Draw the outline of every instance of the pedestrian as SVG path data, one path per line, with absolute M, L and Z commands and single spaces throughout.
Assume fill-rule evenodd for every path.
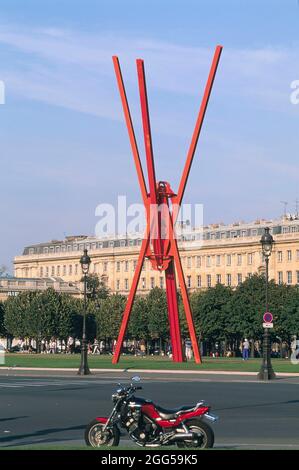
M 185 355 L 187 360 L 191 360 L 192 358 L 192 344 L 190 339 L 189 338 L 185 340 Z
M 93 345 L 93 349 L 92 354 L 96 354 L 96 353 L 100 354 L 99 343 L 97 339 L 96 338 Z
M 145 357 L 146 351 L 146 347 L 144 339 L 143 338 L 140 342 L 140 349 L 141 357 Z
M 243 360 L 248 360 L 249 358 L 249 349 L 250 345 L 248 340 L 246 339 L 248 338 L 245 338 L 243 343 L 243 347 L 242 352 Z

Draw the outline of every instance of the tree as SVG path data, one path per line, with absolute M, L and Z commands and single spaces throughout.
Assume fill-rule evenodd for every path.
M 150 292 L 147 297 L 148 324 L 149 336 L 153 339 L 164 339 L 169 337 L 169 329 L 168 320 L 167 305 L 166 294 L 164 290 L 155 286 Z
M 15 337 L 25 338 L 31 336 L 32 325 L 30 324 L 31 320 L 30 308 L 32 300 L 38 295 L 38 292 L 23 292 L 16 296 L 12 296 L 7 299 L 5 303 L 4 325 L 8 333 Z
M 4 314 L 5 310 L 4 307 L 4 303 L 0 301 L 0 337 L 3 337 L 7 335 L 7 332 L 4 323 Z
M 146 297 L 139 296 L 135 300 L 130 318 L 128 330 L 128 337 L 138 340 L 143 339 L 149 339 L 148 320 L 148 305 Z
M 87 296 L 88 298 L 93 300 L 100 299 L 106 299 L 109 295 L 109 289 L 108 289 L 103 281 L 98 278 L 100 277 L 96 274 L 90 274 L 86 276 L 87 288 Z M 84 282 L 84 277 L 82 277 L 81 281 Z
M 195 293 L 191 296 L 191 304 L 193 309 L 196 331 L 199 332 L 203 340 L 214 343 L 218 341 L 226 341 L 230 339 L 230 332 L 228 328 L 228 314 L 226 307 L 233 295 L 232 289 L 221 284 L 217 284 L 215 287 L 209 288 L 203 292 Z
M 98 303 L 98 307 L 96 313 L 96 317 L 97 337 L 99 340 L 103 339 L 107 340 L 111 340 L 117 338 L 121 323 L 122 316 L 125 306 L 126 301 L 126 297 L 118 294 L 114 294 L 104 299 L 103 299 Z

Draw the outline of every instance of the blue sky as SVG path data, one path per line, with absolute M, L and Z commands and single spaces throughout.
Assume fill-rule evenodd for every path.
M 283 210 L 280 200 L 289 201 L 288 210 L 293 211 L 299 183 L 298 147 L 299 106 L 290 103 L 291 81 L 299 79 L 299 6 L 297 0 L 242 1 L 106 0 L 2 0 L 0 27 L 0 78 L 6 85 L 6 104 L 0 106 L 1 187 L 0 214 L 2 224 L 0 250 L 0 264 L 10 265 L 14 255 L 21 253 L 25 245 L 61 238 L 66 234 L 93 233 L 96 224 L 95 207 L 102 202 L 116 203 L 117 194 L 127 194 L 130 203 L 141 201 L 110 56 L 117 54 L 121 63 L 141 152 L 143 154 L 135 59 L 141 56 L 145 61 L 154 147 L 158 179 L 169 180 L 175 190 L 179 180 L 215 46 L 222 43 L 224 48 L 206 117 L 185 196 L 185 202 L 203 203 L 205 223 L 279 217 Z

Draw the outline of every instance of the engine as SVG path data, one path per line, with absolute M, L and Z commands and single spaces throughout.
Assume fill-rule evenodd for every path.
M 130 436 L 137 444 L 142 445 L 148 444 L 156 440 L 159 434 L 158 427 L 150 418 L 146 416 L 141 413 L 140 408 L 129 408 L 124 424 Z

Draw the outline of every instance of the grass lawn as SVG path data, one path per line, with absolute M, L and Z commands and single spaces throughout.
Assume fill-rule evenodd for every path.
M 112 356 L 106 355 L 101 356 L 97 355 L 96 356 L 88 355 L 89 368 L 97 368 L 130 369 L 134 372 L 134 369 L 146 369 L 150 370 L 154 369 L 169 370 L 214 370 L 237 371 L 247 371 L 256 372 L 260 369 L 261 359 L 250 359 L 247 361 L 237 358 L 203 358 L 203 362 L 200 366 L 191 361 L 179 364 L 173 362 L 167 357 L 161 357 L 157 356 L 141 358 L 143 357 L 122 356 L 118 364 L 112 365 Z M 15 353 L 7 353 L 5 356 L 5 363 L 1 366 L 18 367 L 34 367 L 57 368 L 79 368 L 80 360 L 80 355 L 69 355 L 59 354 L 55 355 L 37 354 Z M 289 359 L 272 359 L 273 368 L 277 372 L 299 373 L 299 365 L 293 365 Z

